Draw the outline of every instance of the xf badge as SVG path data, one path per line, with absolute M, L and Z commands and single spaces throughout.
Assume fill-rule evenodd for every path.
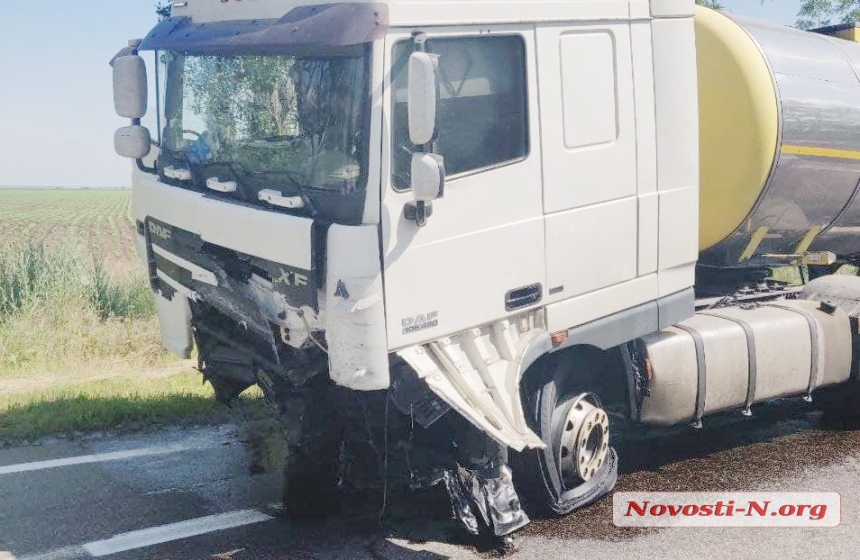
M 272 281 L 275 284 L 284 284 L 288 286 L 302 287 L 307 286 L 309 281 L 308 277 L 297 272 L 293 271 L 288 271 L 282 268 L 279 269 L 280 275 Z

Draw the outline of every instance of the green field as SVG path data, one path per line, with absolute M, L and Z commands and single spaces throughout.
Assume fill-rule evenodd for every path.
M 131 210 L 131 190 L 122 189 L 0 189 L 0 247 L 14 245 L 27 240 L 48 246 L 66 249 L 82 249 L 85 254 L 101 258 L 109 271 L 120 273 L 130 273 L 138 264 L 134 250 L 134 226 Z
M 178 360 L 161 349 L 153 300 L 142 265 L 135 254 L 130 190 L 0 189 L 0 441 L 53 433 L 188 421 L 207 422 L 258 414 L 261 409 L 259 393 L 254 393 L 232 413 L 215 401 L 210 386 L 203 386 L 191 360 Z

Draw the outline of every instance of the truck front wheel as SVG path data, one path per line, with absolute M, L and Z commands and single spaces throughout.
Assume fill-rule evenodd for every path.
M 528 473 L 519 473 L 532 479 L 527 486 L 533 498 L 550 511 L 562 515 L 589 504 L 611 491 L 617 480 L 618 463 L 617 454 L 610 444 L 609 433 L 609 418 L 596 394 L 585 391 L 577 383 L 572 364 L 562 357 L 546 363 L 546 376 L 528 393 L 527 410 L 531 427 L 547 445 L 546 449 L 531 451 L 526 461 Z

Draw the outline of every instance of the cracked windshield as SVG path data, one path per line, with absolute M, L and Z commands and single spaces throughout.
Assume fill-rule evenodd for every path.
M 362 208 L 366 159 L 365 118 L 367 114 L 365 56 L 301 57 L 278 55 L 231 56 L 160 53 L 159 58 L 167 82 L 162 93 L 163 125 L 162 145 L 165 155 L 161 170 L 168 166 L 190 168 L 194 185 L 202 188 L 212 177 L 221 183 L 233 181 L 239 198 L 255 202 L 261 199 L 260 190 L 273 190 L 285 197 L 301 197 L 301 213 L 312 215 L 320 214 L 335 221 L 358 222 Z

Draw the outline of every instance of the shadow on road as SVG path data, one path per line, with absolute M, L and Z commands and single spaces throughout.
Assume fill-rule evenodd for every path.
M 781 482 L 804 472 L 842 462 L 860 449 L 860 418 L 856 415 L 826 415 L 797 399 L 755 406 L 753 418 L 746 418 L 737 413 L 720 415 L 705 419 L 704 428 L 681 427 L 668 430 L 627 429 L 621 435 L 619 444 L 621 472 L 615 491 L 639 492 L 750 491 L 770 489 L 790 491 L 794 488 L 780 486 Z M 524 534 L 574 539 L 624 540 L 659 531 L 655 529 L 616 527 L 612 521 L 612 499 L 605 499 L 565 517 L 539 519 L 525 529 Z

